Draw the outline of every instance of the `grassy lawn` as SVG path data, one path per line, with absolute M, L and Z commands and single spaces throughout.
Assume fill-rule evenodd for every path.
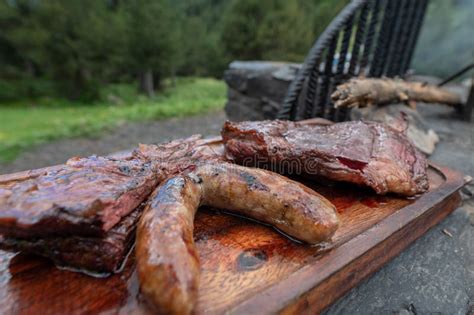
M 203 113 L 223 108 L 225 101 L 225 84 L 221 81 L 208 78 L 179 78 L 174 86 L 165 81 L 165 90 L 152 99 L 136 94 L 134 86 L 124 85 L 116 85 L 108 87 L 103 91 L 104 98 L 120 100 L 114 104 L 109 101 L 104 101 L 93 104 L 81 104 L 63 100 L 55 100 L 47 99 L 17 102 L 9 104 L 0 104 L 0 161 L 5 162 L 12 160 L 24 149 L 32 145 L 59 138 L 89 135 L 93 135 L 105 129 L 114 127 L 126 121 L 152 120 Z

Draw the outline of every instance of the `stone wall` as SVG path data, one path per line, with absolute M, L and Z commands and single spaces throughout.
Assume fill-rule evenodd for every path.
M 274 119 L 283 101 L 289 86 L 301 65 L 298 64 L 283 62 L 251 61 L 234 61 L 229 65 L 229 69 L 224 72 L 224 79 L 228 87 L 228 98 L 225 109 L 228 118 L 233 121 Z

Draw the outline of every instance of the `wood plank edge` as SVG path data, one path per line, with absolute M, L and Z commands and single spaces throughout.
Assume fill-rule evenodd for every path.
M 441 204 L 426 212 L 404 228 L 396 232 L 392 236 L 353 261 L 338 272 L 332 275 L 308 293 L 297 298 L 295 302 L 281 311 L 282 314 L 305 314 L 309 312 L 311 314 L 319 313 L 336 301 L 371 275 L 382 268 L 387 263 L 397 256 L 433 227 L 443 220 L 447 216 L 454 211 L 461 200 L 460 193 L 455 193 Z
M 461 197 L 457 191 L 465 184 L 462 173 L 430 163 L 432 167 L 444 176 L 446 180 L 440 187 L 420 197 L 415 205 L 410 205 L 401 209 L 358 236 L 329 252 L 319 259 L 276 284 L 267 288 L 260 293 L 238 304 L 227 313 L 234 314 L 267 314 L 281 312 L 287 314 L 303 312 L 299 308 L 292 311 L 291 304 L 304 305 L 313 313 L 324 309 L 366 277 L 380 268 L 423 234 L 453 211 L 461 203 Z M 327 286 L 326 282 L 331 284 L 331 278 L 351 269 L 352 263 L 367 269 L 369 273 L 363 273 L 359 276 L 346 276 L 340 279 L 340 283 L 349 283 L 345 290 L 338 287 L 334 297 L 328 300 L 323 291 L 318 290 L 319 287 Z M 373 251 L 376 253 L 381 250 L 385 253 L 379 258 L 380 262 L 373 267 L 367 262 L 357 264 L 358 260 L 362 260 Z M 320 297 L 316 308 L 308 302 L 313 292 Z M 401 247 L 397 244 L 408 231 L 407 240 Z M 391 251 L 387 252 L 386 246 L 390 246 Z M 422 210 L 415 211 L 421 204 Z M 412 230 L 415 226 L 418 230 Z

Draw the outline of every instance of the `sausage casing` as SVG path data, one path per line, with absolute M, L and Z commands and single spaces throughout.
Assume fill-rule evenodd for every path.
M 136 253 L 138 275 L 142 294 L 159 312 L 170 314 L 190 314 L 197 297 L 197 290 L 199 282 L 199 262 L 193 239 L 193 224 L 195 213 L 200 205 L 206 205 L 238 213 L 271 224 L 291 236 L 312 244 L 329 240 L 340 224 L 334 206 L 322 196 L 305 186 L 280 175 L 265 170 L 243 167 L 228 163 L 201 164 L 189 171 L 168 180 L 156 190 L 138 225 Z
M 201 197 L 200 186 L 183 176 L 178 176 L 168 180 L 156 190 L 152 197 L 151 202 L 145 209 L 138 226 L 136 247 L 137 271 L 141 293 L 158 314 L 189 314 L 197 297 L 197 292 L 199 277 L 199 261 L 193 239 L 193 223 L 195 212 L 199 206 Z

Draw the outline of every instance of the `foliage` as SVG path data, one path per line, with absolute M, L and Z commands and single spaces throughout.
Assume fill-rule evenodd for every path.
M 313 41 L 331 19 L 348 0 L 177 0 L 40 0 L 0 0 L 0 87 L 6 87 L 9 91 L 0 91 L 0 102 L 17 98 L 58 95 L 81 101 L 92 101 L 100 98 L 100 87 L 110 83 L 131 82 L 138 79 L 138 86 L 149 95 L 153 95 L 153 89 L 160 89 L 160 81 L 165 78 L 180 75 L 221 76 L 228 62 L 234 59 L 262 59 L 302 61 Z M 43 91 L 35 89 L 42 84 L 28 88 L 35 80 L 53 83 Z
M 58 91 L 72 98 L 89 100 L 97 97 L 99 82 L 105 77 L 108 69 L 113 69 L 121 53 L 121 48 L 124 44 L 119 33 L 123 29 L 118 18 L 111 13 L 105 2 L 90 0 L 72 0 L 68 1 L 54 0 L 42 1 L 24 0 L 9 1 L 1 7 L 0 25 L 5 24 L 3 40 L 9 44 L 13 49 L 10 55 L 3 55 L 7 62 L 9 57 L 17 60 L 19 64 L 19 78 L 48 77 L 56 82 Z M 114 29 L 117 33 L 109 32 L 110 28 Z
M 183 75 L 211 75 L 215 77 L 220 77 L 225 69 L 226 63 L 222 46 L 220 42 L 220 34 L 222 29 L 223 13 L 229 5 L 229 0 L 189 0 L 187 1 L 173 1 L 172 4 L 177 13 L 180 26 L 179 38 L 180 62 L 179 60 L 178 74 Z
M 48 96 L 61 96 L 83 101 L 90 101 L 99 99 L 101 86 L 111 83 L 130 83 L 138 79 L 138 85 L 151 96 L 154 89 L 160 89 L 160 80 L 175 76 L 221 76 L 228 63 L 234 59 L 248 60 L 255 59 L 284 60 L 301 62 L 317 37 L 349 0 L 89 0 L 0 0 L 0 102 L 27 97 Z M 431 0 L 412 66 L 419 72 L 446 76 L 473 60 L 474 46 L 468 26 L 473 17 L 474 0 Z
M 31 78 L 25 77 L 20 79 L 12 80 L 0 80 L 0 101 L 12 101 L 18 99 L 19 96 L 39 97 L 43 95 L 56 96 L 56 84 L 52 81 L 47 79 L 41 78 Z
M 178 51 L 177 47 L 178 29 L 179 25 L 176 21 L 175 15 L 166 1 L 130 0 L 125 2 L 124 9 L 126 13 L 128 36 L 128 43 L 130 59 L 130 67 L 137 73 L 141 73 L 148 70 L 153 72 L 154 76 L 161 77 L 166 76 L 175 68 L 178 59 L 177 55 Z
M 223 46 L 230 59 L 258 59 L 302 61 L 314 41 L 331 20 L 348 1 L 344 0 L 303 1 L 269 0 L 234 0 L 230 6 L 225 16 L 222 34 L 222 40 Z
M 93 106 L 88 106 L 82 103 L 56 99 L 43 99 L 35 101 L 7 103 L 0 107 L 0 161 L 7 161 L 13 159 L 23 148 L 46 141 L 59 138 L 94 134 L 101 130 L 114 127 L 125 121 L 160 119 L 171 117 L 192 115 L 223 108 L 225 101 L 225 86 L 223 82 L 214 79 L 204 78 L 179 78 L 173 88 L 169 81 L 165 81 L 163 93 L 153 99 L 138 95 L 135 88 L 129 84 L 115 84 L 102 89 L 101 94 L 104 99 Z M 113 99 L 121 99 L 120 104 L 105 100 L 113 95 Z

